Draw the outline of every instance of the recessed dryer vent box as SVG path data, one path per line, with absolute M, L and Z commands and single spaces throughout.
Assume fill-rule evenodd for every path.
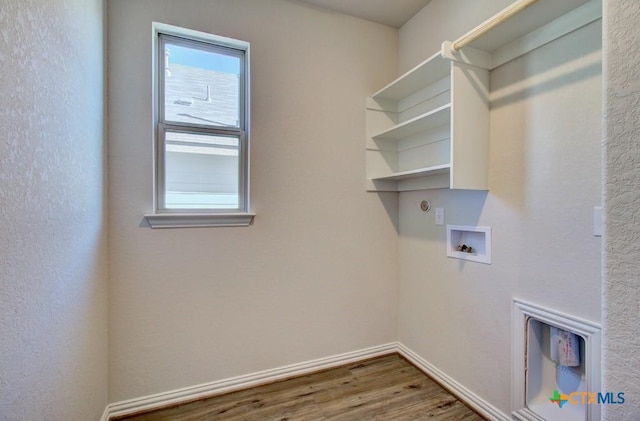
M 487 264 L 491 264 L 491 227 L 479 226 L 447 225 L 447 256 L 449 257 L 483 263 Z

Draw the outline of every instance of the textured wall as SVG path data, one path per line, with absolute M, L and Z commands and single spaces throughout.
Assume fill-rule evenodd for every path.
M 640 419 L 640 328 L 640 250 L 637 246 L 640 240 L 640 215 L 638 211 L 640 204 L 640 122 L 638 115 L 640 108 L 640 28 L 640 3 L 635 0 L 607 0 L 605 4 L 605 88 L 605 143 L 604 178 L 605 198 L 604 291 L 604 304 L 603 317 L 605 325 L 603 388 L 609 391 L 625 392 L 627 404 L 605 407 L 605 419 L 613 421 Z
M 496 69 L 491 74 L 490 150 L 489 193 L 447 190 L 401 193 L 400 197 L 399 282 L 399 340 L 447 374 L 504 412 L 510 412 L 511 309 L 512 298 L 516 297 L 596 322 L 600 320 L 601 239 L 593 236 L 591 209 L 601 203 L 601 30 L 598 22 L 568 35 Z M 450 40 L 465 32 L 479 22 L 471 22 L 462 1 L 434 0 L 401 31 L 401 62 L 410 66 L 436 52 L 427 50 L 419 57 L 419 47 L 429 35 Z M 422 199 L 429 199 L 433 207 L 444 207 L 446 224 L 487 225 L 493 227 L 492 264 L 488 265 L 446 258 L 446 228 L 434 224 L 433 212 L 425 215 L 417 206 Z M 505 0 L 481 1 L 483 13 L 491 15 L 504 6 Z
M 364 190 L 365 98 L 396 74 L 397 30 L 292 1 L 276 0 L 113 0 L 109 2 L 109 104 L 110 310 L 110 349 L 111 401 L 118 401 L 342 353 L 396 340 L 396 203 L 394 195 L 367 194 Z M 139 227 L 143 214 L 152 211 L 151 26 L 153 20 L 249 41 L 251 45 L 252 87 L 251 174 L 253 206 L 257 214 L 253 227 L 227 228 L 156 230 Z
M 103 4 L 101 0 L 3 0 L 0 10 L 0 215 L 2 230 L 0 237 L 0 420 L 99 420 L 107 402 L 107 328 L 106 249 L 104 185 Z

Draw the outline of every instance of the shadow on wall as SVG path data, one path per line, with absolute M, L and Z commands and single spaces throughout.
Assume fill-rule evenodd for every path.
M 410 227 L 410 229 L 400 229 L 402 237 L 422 240 L 427 239 L 431 241 L 442 242 L 446 237 L 445 233 L 446 225 L 466 225 L 475 226 L 479 224 L 489 192 L 485 191 L 437 189 L 431 190 L 401 193 L 405 195 L 401 200 L 400 218 L 403 226 Z M 445 208 L 444 226 L 435 225 L 435 208 Z M 431 205 L 431 210 L 427 212 L 421 211 L 420 204 L 422 200 L 428 200 Z
M 533 96 L 555 91 L 565 86 L 576 83 L 593 77 L 600 76 L 602 72 L 602 64 L 599 50 L 598 53 L 583 58 L 576 67 L 570 67 L 571 63 L 568 59 L 558 63 L 549 71 L 539 75 L 544 80 L 531 85 L 524 82 L 523 74 L 528 74 L 529 60 L 525 59 L 515 65 L 509 73 L 505 72 L 505 77 L 492 80 L 492 92 L 490 104 L 491 109 L 497 109 L 518 102 L 523 101 Z
M 599 108 L 600 97 L 590 88 L 585 90 L 580 84 L 600 78 L 602 71 L 601 34 L 600 22 L 595 22 L 493 70 L 491 74 L 490 108 L 491 130 L 491 149 L 489 183 L 491 193 L 520 212 L 528 212 L 536 198 L 544 195 L 540 189 L 557 190 L 558 196 L 563 191 L 571 191 L 575 175 L 566 171 L 573 163 L 592 159 L 587 155 L 592 148 L 571 149 L 570 146 L 600 138 L 599 132 L 595 134 L 587 130 L 593 129 L 594 107 Z
M 490 99 L 490 109 L 497 109 L 534 96 L 558 90 L 567 86 L 602 74 L 602 53 L 601 42 L 585 42 L 585 36 L 590 40 L 601 40 L 602 35 L 601 22 L 597 21 L 577 30 L 497 68 L 492 71 Z
M 395 229 L 396 233 L 399 233 L 399 228 L 398 197 L 397 198 L 398 193 L 394 192 L 369 192 L 366 194 L 374 194 L 378 197 L 386 212 L 392 222 Z

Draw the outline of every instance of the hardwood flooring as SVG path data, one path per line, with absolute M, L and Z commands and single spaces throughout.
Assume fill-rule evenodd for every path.
M 377 358 L 282 381 L 143 414 L 117 419 L 129 421 L 194 421 L 198 420 L 235 421 L 391 421 L 450 420 L 480 421 L 484 419 L 450 394 L 415 367 L 397 354 L 392 354 Z

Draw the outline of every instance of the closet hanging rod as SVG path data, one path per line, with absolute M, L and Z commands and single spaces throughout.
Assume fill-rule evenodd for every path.
M 540 0 L 519 0 L 492 17 L 456 40 L 452 45 L 453 51 L 458 51 L 478 38 L 485 33 L 509 19 L 515 15 L 539 1 Z

